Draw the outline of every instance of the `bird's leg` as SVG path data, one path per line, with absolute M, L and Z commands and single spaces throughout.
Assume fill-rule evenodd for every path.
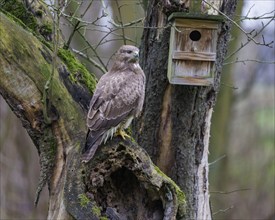
M 126 133 L 122 128 L 118 128 L 118 130 L 116 132 L 116 136 L 119 135 L 120 135 L 125 141 L 126 137 L 130 139 L 131 139 L 131 136 Z

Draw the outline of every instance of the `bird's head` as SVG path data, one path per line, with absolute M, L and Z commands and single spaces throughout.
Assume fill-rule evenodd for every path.
M 139 49 L 137 47 L 129 45 L 123 45 L 118 51 L 116 56 L 119 61 L 129 63 L 138 63 L 139 59 Z

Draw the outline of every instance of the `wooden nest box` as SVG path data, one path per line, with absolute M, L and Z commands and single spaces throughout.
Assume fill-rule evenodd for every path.
M 217 15 L 206 15 L 198 13 L 172 13 L 168 19 L 172 22 L 169 51 L 168 70 L 168 79 L 171 84 L 193 85 L 202 86 L 208 86 L 213 84 L 214 80 L 213 66 L 216 59 L 216 49 L 218 33 L 218 26 L 222 19 Z

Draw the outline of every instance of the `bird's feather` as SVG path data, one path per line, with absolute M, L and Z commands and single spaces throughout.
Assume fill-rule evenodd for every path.
M 94 94 L 90 103 L 89 111 L 87 117 L 87 125 L 89 129 L 89 132 L 86 145 L 84 149 L 85 160 L 89 160 L 94 154 L 101 142 L 111 133 L 130 117 L 132 118 L 141 112 L 144 99 L 145 76 L 136 59 L 136 54 L 139 50 L 135 47 L 125 45 L 117 52 L 117 59 L 109 72 L 102 76 L 98 83 Z M 130 55 L 129 51 L 134 53 Z

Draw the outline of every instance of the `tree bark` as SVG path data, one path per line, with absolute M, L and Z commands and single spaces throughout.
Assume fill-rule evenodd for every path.
M 161 170 L 172 178 L 180 187 L 186 195 L 187 209 L 185 219 L 211 219 L 211 213 L 209 204 L 208 181 L 208 154 L 210 125 L 213 107 L 216 101 L 216 97 L 220 84 L 220 80 L 222 65 L 227 49 L 231 22 L 226 19 L 220 26 L 218 35 L 217 56 L 214 70 L 215 74 L 214 85 L 207 87 L 172 85 L 167 81 L 167 68 L 170 28 L 164 28 L 169 26 L 168 17 L 173 12 L 186 11 L 188 5 L 188 1 L 169 1 L 165 0 L 161 1 L 154 0 L 149 2 L 145 24 L 146 29 L 144 30 L 141 48 L 141 63 L 147 79 L 146 86 L 146 95 L 142 119 L 135 122 L 135 137 L 138 143 L 148 152 L 152 159 Z M 220 10 L 225 14 L 231 18 L 234 13 L 237 1 L 221 1 Z
M 67 51 L 60 49 L 58 54 L 56 67 L 53 75 L 51 95 L 44 99 L 43 92 L 48 79 L 51 74 L 53 55 L 50 44 L 38 40 L 35 33 L 28 29 L 14 18 L 9 18 L 0 12 L 0 30 L 1 34 L 0 45 L 0 93 L 14 112 L 20 119 L 36 146 L 40 156 L 41 172 L 40 180 L 37 192 L 37 200 L 44 185 L 48 184 L 50 196 L 49 204 L 48 219 L 130 219 L 134 218 L 147 219 L 171 219 L 182 218 L 185 213 L 185 196 L 178 186 L 152 163 L 147 153 L 132 140 L 123 140 L 117 137 L 110 141 L 100 148 L 91 162 L 86 165 L 80 162 L 81 150 L 85 143 L 86 131 L 85 119 L 91 94 L 96 82 L 92 74 L 88 75 L 84 67 L 76 61 L 74 57 Z M 46 123 L 43 112 L 45 108 L 52 123 Z
M 143 114 L 140 120 L 135 122 L 134 132 L 137 142 L 145 149 L 147 153 L 132 140 L 123 140 L 117 137 L 100 147 L 93 160 L 86 165 L 80 163 L 80 153 L 85 141 L 86 131 L 85 121 L 88 105 L 96 80 L 66 51 L 60 49 L 52 84 L 52 95 L 42 103 L 45 86 L 51 72 L 53 54 L 48 43 L 41 43 L 29 30 L 10 20 L 4 14 L 0 13 L 0 66 L 0 93 L 21 120 L 38 149 L 42 169 L 38 191 L 38 195 L 44 185 L 48 183 L 50 195 L 48 219 L 98 219 L 102 218 L 121 219 L 211 219 L 208 189 L 208 151 L 210 124 L 212 112 L 220 82 L 220 76 L 229 36 L 230 22 L 226 21 L 221 25 L 218 38 L 217 57 L 215 68 L 215 82 L 214 87 L 181 86 L 169 84 L 166 76 L 170 28 L 164 28 L 168 25 L 167 17 L 173 12 L 186 10 L 187 6 L 177 1 L 158 1 L 154 0 L 149 2 L 145 23 L 146 27 L 144 31 L 141 52 L 142 57 L 141 62 L 147 77 L 146 96 Z M 234 12 L 237 1 L 224 1 L 220 9 L 224 13 L 231 17 Z M 47 124 L 43 115 L 46 106 L 52 122 Z M 163 172 L 163 174 L 152 162 L 150 157 Z M 168 175 L 178 184 L 180 188 L 169 178 L 164 173 Z M 45 39 L 50 40 L 49 33 Z

